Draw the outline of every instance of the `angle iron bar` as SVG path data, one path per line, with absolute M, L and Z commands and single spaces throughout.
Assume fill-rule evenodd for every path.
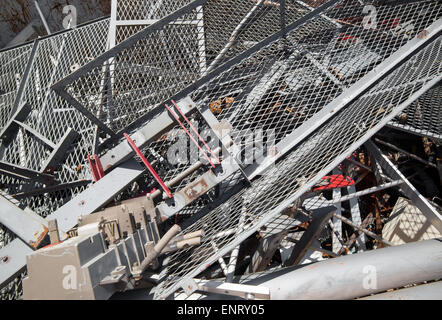
M 19 274 L 25 270 L 26 266 L 26 256 L 34 251 L 33 249 L 20 239 L 16 238 L 6 246 L 0 249 L 0 289 L 7 285 L 12 279 L 16 278 Z
M 44 239 L 48 232 L 47 221 L 34 212 L 27 210 L 23 210 L 1 195 L 0 196 L 0 205 L 1 209 L 0 216 L 0 223 L 6 227 L 29 245 L 35 249 L 38 248 Z
M 408 100 L 400 104 L 394 112 L 384 118 L 377 124 L 368 130 L 363 137 L 356 141 L 348 148 L 342 152 L 340 156 L 336 157 L 328 166 L 318 172 L 314 177 L 304 184 L 291 196 L 284 201 L 280 203 L 277 207 L 273 209 L 257 223 L 257 228 L 259 228 L 270 222 L 295 201 L 308 191 L 329 172 L 334 168 L 335 168 L 349 155 L 361 146 L 390 121 L 394 118 L 396 114 L 404 110 L 407 106 L 415 101 L 430 88 L 442 79 L 442 75 L 435 76 L 435 78 L 413 94 Z M 244 241 L 255 232 L 255 228 L 246 230 L 241 234 L 237 235 L 234 240 L 223 248 L 221 248 L 219 254 L 224 255 L 231 251 L 232 249 Z M 218 257 L 212 256 L 199 265 L 186 275 L 186 278 L 191 277 L 195 277 L 209 266 L 216 261 Z M 178 281 L 162 293 L 158 295 L 158 299 L 166 298 L 181 287 L 181 281 Z
M 2 161 L 0 161 L 0 174 L 4 174 L 23 180 L 28 180 L 34 182 L 41 182 L 45 184 L 52 184 L 56 181 L 53 175 L 51 175 L 26 168 L 13 164 Z
M 161 113 L 160 113 L 150 121 L 131 135 L 131 138 L 137 142 L 139 148 L 143 148 L 160 136 L 175 125 L 175 121 L 171 118 L 166 109 L 161 108 Z M 124 140 L 106 152 L 101 158 L 104 170 L 106 171 L 129 159 L 134 153 L 133 149 Z M 190 99 L 184 99 L 176 103 L 182 107 L 180 107 L 184 114 L 189 114 L 195 110 L 196 106 L 194 102 Z
M 82 106 L 79 102 L 68 93 L 65 91 L 57 91 L 57 89 L 53 89 L 59 95 L 75 108 L 85 116 L 92 122 L 100 128 L 104 132 L 114 138 L 115 134 L 108 126 L 107 126 L 96 117 L 88 110 Z
M 51 186 L 47 186 L 41 189 L 36 189 L 29 191 L 17 193 L 12 195 L 15 199 L 19 200 L 34 196 L 65 190 L 71 189 L 88 185 L 92 181 L 90 180 L 78 180 L 80 181 L 76 181 L 63 184 L 59 184 Z
M 411 134 L 420 136 L 434 139 L 442 141 L 442 134 L 437 134 L 424 129 L 421 129 L 410 126 L 411 125 L 400 124 L 394 121 L 392 121 L 386 125 L 388 126 L 388 127 L 402 131 Z

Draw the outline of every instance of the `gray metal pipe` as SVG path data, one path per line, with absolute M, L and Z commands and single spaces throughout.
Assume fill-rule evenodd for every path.
M 264 286 L 270 288 L 270 296 L 272 300 L 313 299 L 353 299 L 419 282 L 442 279 L 442 239 L 433 239 L 397 246 L 389 247 L 327 260 L 301 267 L 284 269 L 244 283 L 244 284 Z
M 408 288 L 392 291 L 394 292 L 387 292 L 383 293 L 362 298 L 359 300 L 442 300 L 442 280 L 437 282 L 431 283 Z
M 151 262 L 159 256 L 170 241 L 181 231 L 181 227 L 175 224 L 170 228 L 152 249 L 152 250 L 148 252 L 144 260 L 142 261 L 140 266 L 134 269 L 133 273 L 135 277 L 140 276 L 142 272 L 144 272 Z

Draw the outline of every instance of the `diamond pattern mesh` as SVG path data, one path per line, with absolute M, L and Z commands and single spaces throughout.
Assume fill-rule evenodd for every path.
M 436 87 L 430 90 L 417 101 L 411 105 L 394 119 L 390 124 L 392 127 L 415 134 L 433 138 L 442 141 L 442 112 L 441 108 L 442 94 L 441 82 Z
M 271 224 L 285 207 L 284 202 L 292 202 L 365 141 L 385 123 L 405 107 L 408 99 L 430 81 L 440 79 L 441 38 L 438 39 L 359 98 L 338 112 L 291 153 L 266 175 L 253 182 L 251 187 L 238 194 L 197 222 L 183 233 L 204 229 L 209 240 L 197 248 L 192 248 L 172 255 L 168 266 L 164 273 L 167 277 L 156 292 L 156 298 L 165 298 L 180 287 L 185 279 L 196 276 L 263 226 Z M 227 90 L 239 90 L 238 97 L 231 107 L 219 113 L 218 118 L 227 118 L 233 122 L 236 132 L 240 134 L 245 125 L 273 125 L 281 138 L 295 130 L 297 125 L 306 120 L 299 115 L 299 108 L 311 101 L 306 111 L 316 113 L 326 101 L 319 102 L 316 108 L 314 102 L 322 96 L 329 97 L 331 89 L 338 85 L 327 74 L 314 86 L 303 78 L 295 78 L 300 66 L 305 67 L 309 66 L 304 58 L 309 55 L 315 56 L 314 47 L 322 48 L 322 55 L 316 54 L 316 59 L 331 70 L 336 69 L 335 76 L 341 75 L 342 91 L 346 87 L 345 78 L 349 85 L 364 76 L 377 64 L 384 60 L 439 17 L 441 8 L 436 2 L 378 7 L 378 16 L 388 21 L 398 16 L 410 19 L 422 8 L 427 16 L 418 23 L 417 28 L 406 35 L 390 35 L 388 27 L 383 31 L 390 36 L 382 42 L 371 39 L 356 21 L 346 28 L 343 36 L 341 31 L 336 33 L 319 32 L 319 39 L 309 42 L 312 37 L 306 37 L 298 30 L 289 33 L 287 37 L 291 44 L 289 49 L 303 48 L 304 53 L 285 68 L 279 65 L 268 73 L 275 78 L 273 83 L 267 78 L 260 83 L 254 75 L 250 81 L 253 85 L 241 87 L 235 80 L 243 78 L 247 72 L 243 70 L 257 66 L 272 59 L 272 52 L 275 62 L 281 61 L 277 43 L 271 45 L 193 93 L 193 97 L 202 96 L 206 104 L 225 96 Z M 298 106 L 298 113 L 283 118 L 277 104 L 278 100 L 283 102 L 286 95 L 289 103 L 300 98 L 295 89 L 302 90 L 302 79 L 307 83 L 304 95 L 306 101 Z M 348 10 L 343 4 L 326 13 L 338 21 L 355 14 L 353 5 Z M 363 59 L 369 63 L 361 68 L 352 57 L 359 55 L 360 50 L 373 57 L 372 50 L 376 53 L 376 60 Z M 345 54 L 347 63 L 338 69 L 333 61 L 339 61 Z M 237 231 L 227 236 L 215 236 L 225 230 L 233 229 Z M 354 50 L 358 46 L 360 37 L 367 48 Z M 339 39 L 351 40 L 342 47 Z M 263 104 L 270 110 L 260 109 L 252 113 L 255 108 L 260 108 Z M 216 85 L 225 83 L 227 79 L 236 85 Z M 213 240 L 220 251 L 214 252 Z M 207 100 L 207 92 L 214 93 Z M 306 24 L 302 29 L 307 30 L 310 24 Z M 257 94 L 259 99 L 252 100 Z M 374 35 L 378 35 L 378 31 L 373 31 Z M 235 117 L 242 120 L 235 121 Z M 364 50 L 371 48 L 370 52 Z

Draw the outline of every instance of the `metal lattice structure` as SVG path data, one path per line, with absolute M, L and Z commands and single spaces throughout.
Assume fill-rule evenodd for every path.
M 401 114 L 396 117 L 389 125 L 400 130 L 427 137 L 434 138 L 438 140 L 442 140 L 442 136 L 441 117 L 442 113 L 440 109 L 441 107 L 440 103 L 441 99 L 441 87 L 439 83 L 436 87 L 430 90 L 408 108 Z
M 221 256 L 227 253 L 260 228 L 269 224 L 285 209 L 368 138 L 372 133 L 406 106 L 402 103 L 417 93 L 427 84 L 440 78 L 440 64 L 435 61 L 441 52 L 440 37 L 437 41 L 366 94 L 338 113 L 318 131 L 301 144 L 284 160 L 271 171 L 268 178 L 262 178 L 254 183 L 252 188 L 237 195 L 202 219 L 186 232 L 202 228 L 212 237 L 220 251 L 214 252 L 210 241 L 196 250 L 190 250 L 176 254 L 166 272 L 168 278 L 162 285 L 165 291 L 158 291 L 158 297 L 166 297 L 183 284 L 183 279 L 194 277 Z M 422 81 L 410 81 L 403 78 L 412 67 L 418 67 L 419 72 L 410 75 L 412 79 Z M 229 236 L 215 237 L 219 233 L 232 228 L 237 231 Z M 361 128 L 360 131 L 352 131 L 352 139 L 348 138 L 348 124 Z M 303 178 L 309 182 L 302 185 L 298 182 Z M 241 216 L 245 215 L 243 224 L 239 223 Z M 275 180 L 280 182 L 275 186 Z M 434 61 L 427 65 L 427 61 Z
M 204 231 L 199 244 L 167 253 L 155 291 L 155 299 L 165 299 L 182 290 L 189 294 L 204 282 L 201 278 L 216 279 L 221 271 L 227 284 L 231 282 L 240 262 L 238 258 L 251 239 L 260 239 L 258 245 L 267 248 L 265 254 L 252 253 L 246 275 L 261 271 L 272 272 L 286 265 L 297 265 L 309 246 L 320 238 L 332 238 L 332 249 L 326 254 L 336 258 L 348 249 L 343 239 L 343 223 L 350 224 L 354 230 L 363 230 L 354 239 L 360 252 L 366 250 L 367 236 L 387 245 L 392 244 L 367 229 L 361 215 L 356 188 L 346 180 L 333 187 L 328 200 L 316 196 L 323 178 L 344 175 L 344 162 L 352 161 L 363 167 L 352 155 L 386 125 L 440 140 L 440 93 L 442 46 L 442 4 L 435 0 L 393 2 L 387 1 L 325 0 L 317 1 L 211 0 L 123 1 L 113 0 L 111 19 L 104 19 L 0 53 L 0 119 L 1 123 L 0 176 L 2 195 L 9 201 L 48 220 L 54 218 L 58 220 L 60 235 L 72 231 L 79 215 L 85 216 L 124 200 L 150 194 L 160 227 L 166 230 L 171 223 L 182 223 L 182 231 L 177 237 Z M 398 186 L 416 205 L 435 228 L 442 232 L 442 216 L 372 144 L 367 142 L 372 172 L 379 184 L 372 192 Z M 267 271 L 268 263 L 279 246 L 290 247 L 289 234 L 307 222 L 307 227 L 285 261 Z M 10 298 L 18 296 L 23 272 L 19 269 L 8 271 L 22 274 L 9 284 L 4 294 Z M 0 249 L 11 247 L 15 235 L 0 224 Z M 343 216 L 345 202 L 349 201 L 351 219 Z M 171 154 L 178 154 L 190 161 L 171 161 Z M 14 258 L 23 258 L 27 250 L 21 250 Z

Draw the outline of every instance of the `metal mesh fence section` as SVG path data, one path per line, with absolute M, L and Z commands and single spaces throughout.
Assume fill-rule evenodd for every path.
M 376 28 L 367 26 L 364 16 L 364 6 L 352 1 L 344 1 L 330 9 L 324 14 L 340 24 L 338 27 L 323 17 L 318 17 L 300 28 L 293 30 L 275 43 L 254 55 L 210 82 L 204 87 L 192 94 L 194 100 L 209 107 L 219 120 L 228 120 L 233 126 L 232 135 L 237 145 L 246 150 L 251 142 L 256 144 L 256 140 L 246 139 L 251 129 L 276 130 L 276 143 L 308 120 L 347 88 L 355 83 L 433 22 L 441 13 L 441 6 L 433 1 L 376 7 Z M 409 28 L 404 29 L 403 24 Z
M 104 55 L 93 63 L 83 68 L 61 83 L 59 90 L 65 91 L 114 132 L 119 132 L 169 98 L 176 94 L 212 69 L 247 49 L 280 29 L 280 8 L 272 3 L 263 1 L 240 0 L 210 1 L 194 2 L 191 12 L 169 17 L 171 21 L 165 25 L 152 25 L 119 44 L 111 52 Z M 312 11 L 294 2 L 286 12 L 286 23 L 294 22 Z M 134 33 L 137 27 L 132 27 Z
M 270 169 L 268 173 L 252 183 L 251 187 L 242 191 L 214 210 L 187 229 L 183 233 L 204 229 L 206 236 L 205 242 L 197 248 L 191 248 L 171 255 L 169 263 L 163 274 L 167 276 L 157 289 L 155 298 L 163 299 L 181 287 L 186 279 L 195 277 L 254 233 L 259 231 L 263 226 L 279 225 L 278 220 L 282 211 L 286 208 L 341 162 L 378 130 L 432 85 L 441 78 L 442 37 L 440 37 L 410 59 L 363 95 L 338 112 L 316 131 L 305 140 L 283 160 Z M 213 244 L 220 250 L 215 252 Z
M 441 108 L 442 94 L 442 87 L 440 82 L 436 87 L 430 90 L 417 101 L 411 105 L 394 119 L 389 125 L 395 128 L 419 135 L 436 139 L 442 141 L 442 112 Z
M 57 144 L 70 127 L 81 134 L 81 141 L 74 146 L 63 165 L 61 170 L 56 173 L 58 180 L 62 183 L 88 178 L 89 174 L 88 169 L 77 170 L 78 167 L 84 165 L 87 154 L 91 154 L 94 138 L 95 127 L 87 118 L 54 93 L 51 89 L 52 84 L 93 59 L 105 51 L 106 45 L 109 20 L 104 20 L 44 39 L 39 42 L 29 75 L 26 80 L 24 90 L 19 103 L 27 103 L 31 106 L 32 110 L 24 123 L 36 131 L 52 143 Z M 7 146 L 2 160 L 28 168 L 39 171 L 52 150 L 51 146 L 43 143 L 24 130 L 20 130 L 16 138 Z
M 26 102 L 31 105 L 32 111 L 24 123 L 55 144 L 60 140 L 69 127 L 75 130 L 82 136 L 77 143 L 70 148 L 69 154 L 59 170 L 55 174 L 60 183 L 66 183 L 90 178 L 89 168 L 84 165 L 88 154 L 92 153 L 93 148 L 95 128 L 89 120 L 57 95 L 50 88 L 53 83 L 69 74 L 74 70 L 92 60 L 105 51 L 109 24 L 110 20 L 106 19 L 38 41 L 35 55 L 28 77 L 25 81 L 20 103 Z M 20 130 L 12 142 L 4 148 L 2 160 L 38 171 L 51 152 L 51 148 L 42 143 L 24 130 Z M 71 199 L 71 197 L 84 190 L 83 186 L 51 192 L 44 192 L 39 195 L 27 197 L 20 199 L 21 204 L 28 207 L 41 216 L 45 217 Z M 33 45 L 28 45 L 0 53 L 1 64 L 0 69 L 5 74 L 13 72 L 22 75 Z M 31 184 L 9 177 L 2 175 L 0 179 L 1 189 L 10 194 L 29 191 L 45 186 L 31 183 Z M 2 290 L 2 299 L 18 298 L 21 294 L 21 281 L 25 274 L 21 274 Z M 2 226 L 0 230 L 0 248 L 13 240 L 14 235 Z M 14 102 L 18 85 L 14 86 L 10 83 L 5 82 L 5 88 L 12 88 L 8 94 L 10 103 Z M 9 120 L 9 113 L 4 119 Z M 5 111 L 2 107 L 2 118 Z
M 111 16 L 111 24 L 115 24 L 114 29 L 111 25 L 110 31 L 115 34 L 110 34 L 110 38 L 115 37 L 112 46 L 120 43 L 126 39 L 162 18 L 170 14 L 193 1 L 194 0 L 165 0 L 153 2 L 148 0 L 134 0 L 130 1 L 124 0 L 112 0 L 116 2 L 114 6 L 115 13 Z
M 191 0 L 161 0 L 157 1 L 141 0 L 117 0 L 117 9 L 116 16 L 118 21 L 142 20 L 161 19 L 161 18 L 170 14 L 187 4 L 191 2 Z
M 16 95 L 26 68 L 29 57 L 30 57 L 33 45 L 32 44 L 28 44 L 16 48 L 0 52 L 0 129 L 2 129 L 9 119 L 12 110 Z

